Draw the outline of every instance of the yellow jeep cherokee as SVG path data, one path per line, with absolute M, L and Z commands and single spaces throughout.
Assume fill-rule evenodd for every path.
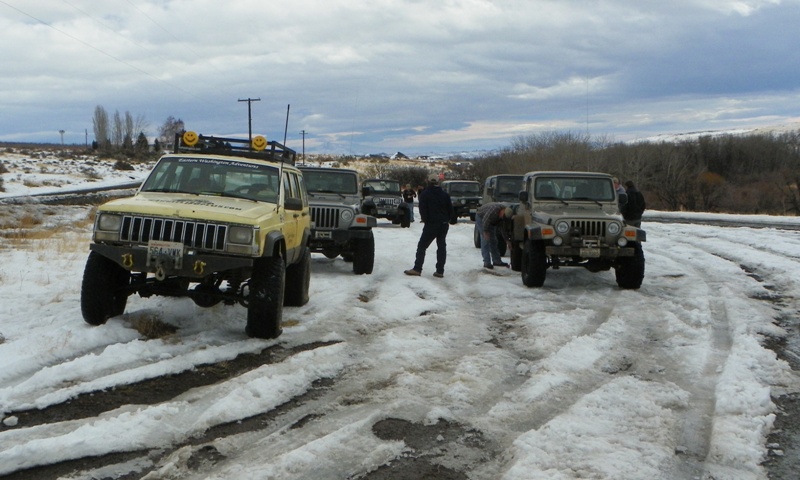
M 277 338 L 281 333 L 282 306 L 303 306 L 308 300 L 310 273 L 310 218 L 307 194 L 301 171 L 294 167 L 296 152 L 276 142 L 268 142 L 262 135 L 249 140 L 205 136 L 187 132 L 176 136 L 174 151 L 162 157 L 133 197 L 114 200 L 99 207 L 81 288 L 81 310 L 85 321 L 92 325 L 104 324 L 108 318 L 123 314 L 129 294 L 189 297 L 200 307 L 210 307 L 222 302 L 228 305 L 240 304 L 247 308 L 246 333 L 254 338 Z

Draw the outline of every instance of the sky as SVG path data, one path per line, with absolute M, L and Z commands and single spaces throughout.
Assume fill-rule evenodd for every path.
M 110 2 L 83 0 L 0 0 L 0 52 L 3 74 L 0 80 L 0 141 L 61 143 L 81 144 L 92 141 L 95 106 L 146 120 L 146 134 L 152 139 L 169 116 L 183 120 L 187 128 L 201 133 L 247 137 L 250 130 L 309 153 L 357 154 L 388 153 L 424 154 L 509 148 L 514 137 L 568 130 L 612 141 L 628 141 L 665 134 L 793 125 L 800 120 L 800 87 L 797 82 L 800 60 L 793 31 L 800 22 L 800 0 L 678 0 L 669 2 L 612 0 L 575 1 L 483 0 L 374 0 L 369 2 L 334 0 L 298 0 L 289 4 L 272 0 L 129 0 Z
M 472 241 L 473 224 L 465 219 L 450 228 L 444 279 L 432 277 L 435 246 L 429 250 L 421 278 L 401 274 L 412 265 L 421 224 L 404 229 L 381 220 L 375 229 L 376 259 L 372 275 L 352 275 L 352 264 L 314 254 L 309 304 L 284 310 L 284 335 L 273 341 L 246 338 L 243 307 L 219 305 L 204 310 L 186 299 L 130 297 L 125 313 L 96 328 L 84 324 L 80 311 L 80 283 L 90 238 L 89 207 L 46 207 L 44 213 L 32 205 L 4 212 L 41 219 L 54 236 L 0 236 L 0 475 L 37 465 L 118 451 L 144 451 L 141 456 L 69 478 L 102 478 L 152 470 L 147 478 L 198 479 L 304 479 L 357 478 L 384 465 L 421 454 L 412 440 L 380 437 L 373 426 L 386 419 L 400 419 L 419 428 L 435 429 L 446 422 L 464 425 L 480 442 L 458 442 L 443 434 L 430 440 L 436 447 L 426 460 L 486 480 L 609 478 L 620 480 L 668 479 L 767 480 L 764 459 L 783 453 L 785 446 L 767 441 L 778 413 L 773 397 L 800 390 L 797 374 L 764 345 L 765 337 L 787 335 L 776 319 L 796 317 L 800 287 L 800 233 L 771 228 L 776 221 L 798 225 L 798 217 L 746 216 L 766 228 L 721 228 L 701 224 L 730 215 L 692 214 L 693 224 L 655 222 L 658 216 L 681 220 L 681 213 L 645 212 L 645 280 L 640 290 L 619 290 L 612 273 L 570 268 L 548 271 L 544 288 L 525 288 L 517 272 L 501 269 L 488 274 Z M 165 401 L 119 407 L 96 416 L 31 426 L 14 412 L 60 404 L 79 394 L 107 390 L 140 380 L 191 370 L 195 365 L 220 363 L 274 346 L 296 353 L 220 382 L 179 393 Z M 7 193 L 25 194 L 57 189 L 47 183 L 49 164 L 19 165 L 20 157 L 4 158 Z M 280 404 L 284 409 L 257 429 L 233 435 L 202 437 L 205 430 L 275 409 Z M 133 325 L 153 318 L 177 327 L 176 333 L 161 339 L 144 339 Z M 107 170 L 95 165 L 109 183 L 144 174 Z M 80 188 L 88 178 L 77 171 L 61 178 Z M 325 381 L 318 398 L 292 401 Z M 218 452 L 214 462 L 196 462 L 194 454 Z

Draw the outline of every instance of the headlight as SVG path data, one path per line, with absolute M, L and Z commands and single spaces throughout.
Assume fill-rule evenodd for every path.
M 612 235 L 617 235 L 621 230 L 621 226 L 619 223 L 613 222 L 608 224 L 607 228 L 607 232 Z
M 98 230 L 119 232 L 122 222 L 122 216 L 114 214 L 102 213 L 98 221 Z
M 232 243 L 250 245 L 253 241 L 253 229 L 249 227 L 234 226 L 230 228 L 228 240 Z
M 628 241 L 625 237 L 619 237 L 617 240 L 617 242 L 618 246 L 623 247 L 624 247 L 627 245 Z
M 353 219 L 354 215 L 353 211 L 349 209 L 342 210 L 340 219 L 344 222 L 349 222 Z
M 565 234 L 570 230 L 570 226 L 568 222 L 564 221 L 560 221 L 555 225 L 556 231 L 560 234 Z
M 557 246 L 561 246 L 563 244 L 563 240 L 562 237 L 554 237 L 552 240 L 553 245 Z

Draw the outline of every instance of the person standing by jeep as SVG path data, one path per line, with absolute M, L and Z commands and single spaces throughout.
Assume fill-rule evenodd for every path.
M 402 197 L 408 208 L 407 209 L 409 217 L 409 222 L 414 222 L 414 216 L 413 212 L 414 206 L 414 200 L 417 196 L 416 191 L 412 188 L 410 184 L 406 184 L 405 188 L 402 192 Z
M 513 210 L 504 203 L 496 202 L 491 202 L 481 206 L 476 213 L 476 229 L 480 234 L 481 252 L 483 259 L 483 266 L 487 269 L 493 269 L 494 266 L 509 267 L 508 263 L 503 262 L 498 246 L 498 232 L 503 236 L 506 242 L 511 241 L 505 235 L 505 229 L 496 229 L 504 219 L 510 219 L 513 214 Z
M 646 202 L 641 192 L 637 189 L 632 181 L 628 180 L 625 184 L 626 185 L 627 203 L 620 206 L 620 210 L 627 225 L 633 226 L 638 228 L 641 227 L 641 221 L 643 213 L 646 207 Z
M 417 247 L 414 268 L 404 271 L 405 275 L 420 276 L 422 271 L 427 249 L 435 239 L 437 243 L 437 258 L 434 276 L 440 278 L 444 276 L 444 268 L 446 261 L 446 237 L 454 215 L 454 210 L 450 196 L 439 185 L 439 177 L 435 175 L 428 178 L 428 186 L 419 194 L 419 216 L 424 225 Z

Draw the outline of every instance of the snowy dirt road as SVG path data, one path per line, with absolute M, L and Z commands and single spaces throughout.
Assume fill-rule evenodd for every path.
M 795 327 L 800 295 L 800 233 L 768 229 L 726 228 L 682 224 L 647 224 L 646 277 L 640 291 L 619 290 L 612 272 L 593 273 L 572 267 L 549 272 L 544 289 L 527 289 L 515 271 L 482 272 L 479 252 L 472 244 L 472 223 L 463 221 L 450 229 L 445 279 L 432 278 L 435 246 L 430 247 L 422 278 L 402 275 L 411 266 L 421 224 L 404 229 L 382 222 L 376 230 L 376 261 L 373 275 L 354 276 L 348 262 L 313 255 L 310 303 L 284 311 L 284 334 L 274 342 L 249 339 L 243 334 L 245 308 L 220 305 L 202 310 L 187 299 L 130 298 L 125 314 L 98 328 L 82 323 L 78 296 L 91 227 L 60 230 L 54 237 L 22 241 L 0 251 L 0 475 L 10 478 L 285 479 L 562 479 L 585 478 L 644 479 L 767 479 L 766 459 L 783 448 L 767 440 L 779 412 L 774 397 L 797 391 L 797 379 L 789 364 L 765 346 Z M 68 206 L 72 218 L 90 210 Z M 159 339 L 140 334 L 159 328 Z

